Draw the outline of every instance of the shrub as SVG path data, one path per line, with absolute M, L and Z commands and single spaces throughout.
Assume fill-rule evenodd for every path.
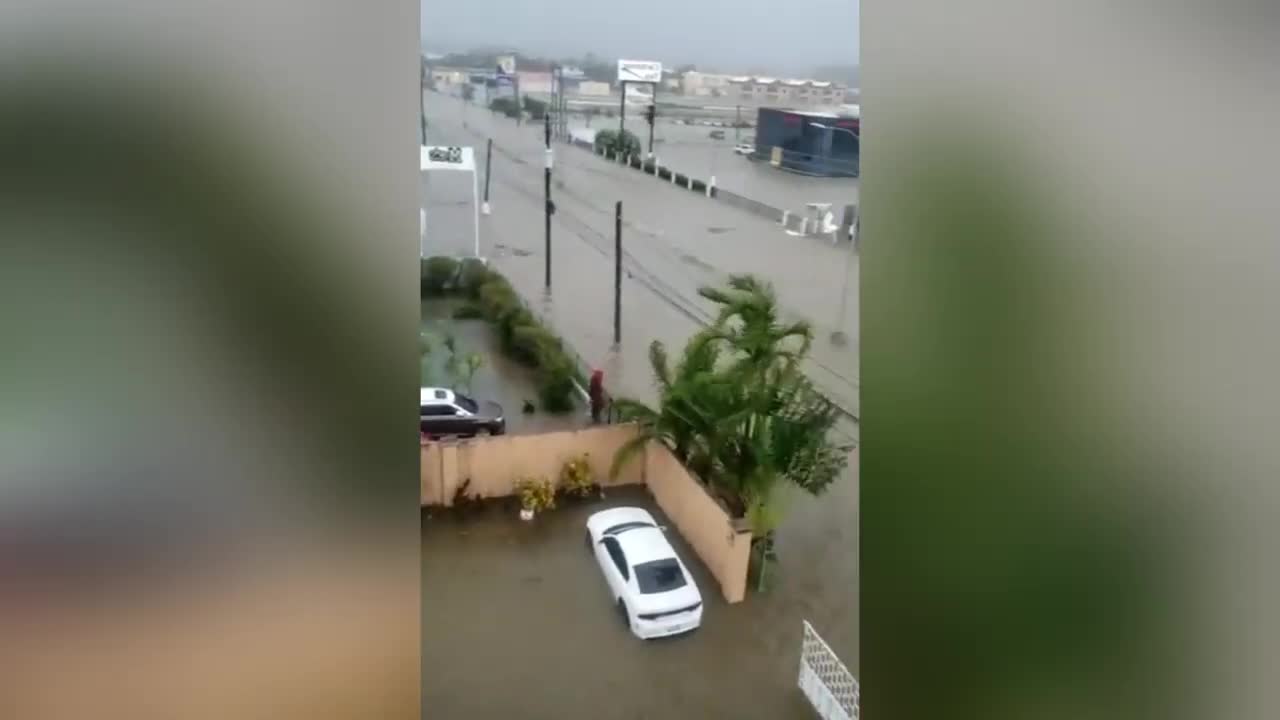
M 420 289 L 422 295 L 442 295 L 450 286 L 458 272 L 459 264 L 455 259 L 441 256 L 435 256 L 423 260 L 421 264 L 421 285 Z
M 547 103 L 525 95 L 523 98 L 524 108 L 529 114 L 531 119 L 540 120 L 544 118 L 548 105 Z
M 514 98 L 506 97 L 500 97 L 491 101 L 489 106 L 491 110 L 502 113 L 509 118 L 516 118 L 520 113 L 520 109 L 517 102 Z
M 694 179 L 692 181 L 692 185 L 691 189 L 695 191 L 705 193 L 706 189 L 706 183 L 700 180 Z
M 461 262 L 458 276 L 457 289 L 474 299 L 478 299 L 480 287 L 487 281 L 495 276 L 482 261 L 476 258 L 466 258 Z
M 567 495 L 582 498 L 588 497 L 593 491 L 595 484 L 592 477 L 589 455 L 584 453 L 583 455 L 573 458 L 565 462 L 561 469 L 559 480 L 561 490 Z
M 496 323 L 511 309 L 520 305 L 514 291 L 505 280 L 499 277 L 494 277 L 484 283 L 481 287 L 478 294 L 481 308 L 486 319 Z
M 602 129 L 595 134 L 594 145 L 597 152 L 607 152 L 615 155 L 619 154 L 624 155 L 639 156 L 641 152 L 641 144 L 639 138 L 632 132 L 624 130 L 620 134 L 617 130 L 609 129 Z
M 477 303 L 471 302 L 467 302 L 454 309 L 451 316 L 455 319 L 463 320 L 468 319 L 483 319 L 484 315 L 483 310 Z
M 555 497 L 554 488 L 551 482 L 544 478 L 534 478 L 530 477 L 517 480 L 514 487 L 520 498 L 522 508 L 536 512 L 555 508 Z
M 565 359 L 561 358 L 544 368 L 540 382 L 539 393 L 540 402 L 544 410 L 554 413 L 566 413 L 572 411 L 574 406 L 572 397 L 575 391 L 572 366 Z
M 515 334 L 518 329 L 537 325 L 536 321 L 530 312 L 521 305 L 518 304 L 505 310 L 501 316 L 495 320 L 495 326 L 498 332 L 501 350 L 514 358 L 519 352 L 516 346 Z M 532 366 L 536 364 L 538 358 L 535 354 L 527 364 Z
M 542 326 L 535 324 L 524 324 L 513 327 L 510 336 L 510 353 L 515 360 L 530 367 L 540 367 L 546 365 L 546 361 L 553 358 L 556 347 L 555 338 Z

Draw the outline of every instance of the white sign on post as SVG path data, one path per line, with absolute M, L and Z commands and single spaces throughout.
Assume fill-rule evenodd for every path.
M 474 215 L 474 255 L 480 258 L 479 227 L 479 217 L 480 209 L 474 148 L 466 146 L 421 146 L 421 170 L 425 172 L 434 171 L 468 172 L 472 175 Z M 426 225 L 425 210 L 420 217 L 423 238 L 421 252 L 423 257 L 426 257 Z
M 660 83 L 662 78 L 662 62 L 648 61 L 626 60 L 619 59 L 618 64 L 618 80 L 627 82 Z
M 474 152 L 472 147 L 450 146 L 421 146 L 421 166 L 423 171 L 432 170 L 449 170 L 475 172 Z

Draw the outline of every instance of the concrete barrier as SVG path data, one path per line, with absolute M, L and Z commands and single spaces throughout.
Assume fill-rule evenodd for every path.
M 516 481 L 526 477 L 545 478 L 555 483 L 565 462 L 585 454 L 589 456 L 595 482 L 603 486 L 643 483 L 643 468 L 635 464 L 621 472 L 615 481 L 606 474 L 616 450 L 636 434 L 632 425 L 613 425 L 573 431 L 522 435 L 510 435 L 424 443 L 421 449 L 421 504 L 451 506 L 456 490 L 468 479 L 467 496 L 475 498 L 492 498 L 513 495 Z

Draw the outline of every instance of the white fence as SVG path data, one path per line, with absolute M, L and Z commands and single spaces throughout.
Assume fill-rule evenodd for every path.
M 855 720 L 859 715 L 859 686 L 853 675 L 808 622 L 804 621 L 798 685 L 823 720 Z

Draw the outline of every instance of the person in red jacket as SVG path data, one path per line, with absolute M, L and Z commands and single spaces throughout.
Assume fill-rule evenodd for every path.
M 603 383 L 603 372 L 597 369 L 592 372 L 589 384 L 589 393 L 591 417 L 593 423 L 599 423 L 603 412 L 605 401 Z

